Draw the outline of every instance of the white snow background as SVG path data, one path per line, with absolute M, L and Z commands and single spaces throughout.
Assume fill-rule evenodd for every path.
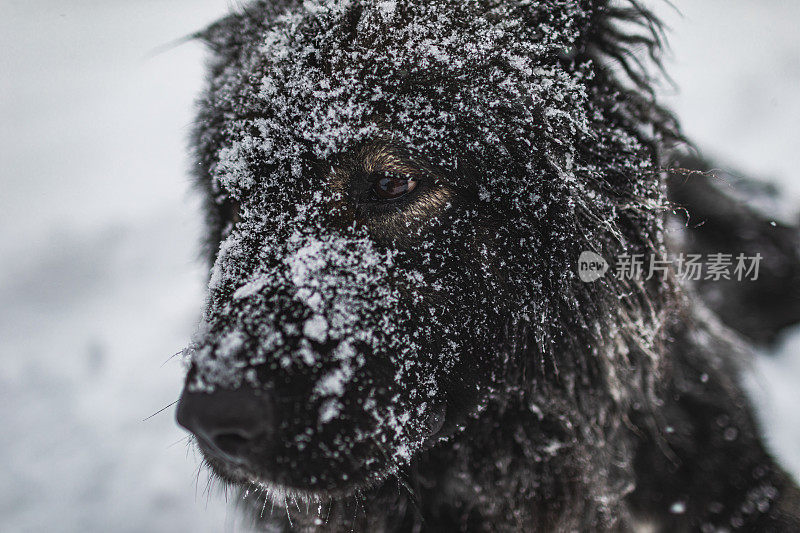
M 197 322 L 202 306 L 206 272 L 197 252 L 201 227 L 197 198 L 191 193 L 186 145 L 194 98 L 202 83 L 203 48 L 194 42 L 148 57 L 155 48 L 195 31 L 228 11 L 235 4 L 225 0 L 70 0 L 1 0 L 0 36 L 0 531 L 84 532 L 239 531 L 243 528 L 215 490 L 207 497 L 205 472 L 196 477 L 199 458 L 187 450 L 172 407 L 148 420 L 142 420 L 177 399 L 183 372 L 178 358 L 161 365 L 186 344 Z M 682 17 L 668 7 L 659 7 L 673 30 L 669 70 L 680 90 L 664 90 L 689 135 L 721 163 L 783 183 L 787 200 L 800 207 L 800 55 L 800 3 L 783 0 L 673 0 Z M 773 446 L 789 469 L 800 477 L 800 331 L 796 330 L 775 357 L 761 357 L 750 382 Z

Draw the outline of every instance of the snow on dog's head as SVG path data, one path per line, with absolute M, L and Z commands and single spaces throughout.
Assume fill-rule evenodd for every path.
M 521 376 L 537 376 L 544 388 L 550 375 L 610 391 L 622 401 L 652 361 L 620 368 L 615 359 L 621 338 L 644 347 L 656 337 L 658 318 L 652 303 L 660 289 L 620 281 L 586 286 L 577 279 L 574 262 L 584 249 L 600 253 L 651 249 L 657 242 L 660 222 L 652 207 L 661 201 L 652 146 L 669 119 L 610 76 L 605 59 L 624 56 L 599 34 L 619 16 L 636 20 L 635 10 L 610 10 L 605 2 L 584 0 L 540 1 L 313 1 L 256 2 L 245 11 L 222 20 L 202 35 L 214 48 L 209 86 L 201 103 L 196 140 L 200 181 L 208 196 L 211 239 L 215 255 L 203 325 L 191 349 L 191 365 L 178 418 L 195 433 L 211 465 L 228 480 L 265 483 L 311 494 L 342 494 L 378 482 L 475 415 L 500 378 L 504 388 L 533 385 Z M 246 391 L 226 406 L 233 414 L 227 418 L 208 403 L 234 391 Z M 575 360 L 573 346 L 592 346 L 597 360 Z M 625 63 L 634 82 L 643 80 Z

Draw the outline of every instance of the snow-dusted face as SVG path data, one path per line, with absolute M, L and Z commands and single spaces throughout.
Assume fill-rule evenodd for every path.
M 270 483 L 285 488 L 324 494 L 346 492 L 381 480 L 426 445 L 438 439 L 475 407 L 491 372 L 491 330 L 498 331 L 484 305 L 491 301 L 485 269 L 489 238 L 469 193 L 457 190 L 442 173 L 387 142 L 377 141 L 341 154 L 330 167 L 310 168 L 302 179 L 281 183 L 274 192 L 264 189 L 242 198 L 237 221 L 220 248 L 212 276 L 204 326 L 195 346 L 179 418 L 196 436 L 210 463 L 227 479 Z M 226 420 L 221 401 L 230 412 Z
M 649 209 L 660 197 L 651 151 L 640 142 L 639 107 L 608 88 L 592 85 L 604 79 L 581 34 L 593 15 L 585 0 L 514 2 L 443 0 L 308 0 L 301 2 L 263 2 L 210 28 L 207 38 L 216 49 L 195 132 L 199 183 L 206 193 L 216 254 L 203 325 L 191 351 L 191 367 L 177 416 L 194 433 L 213 467 L 230 480 L 262 482 L 317 494 L 341 494 L 378 482 L 424 447 L 457 427 L 487 392 L 499 366 L 526 350 L 534 353 L 540 376 L 553 367 L 576 379 L 593 379 L 582 356 L 587 347 L 597 351 L 592 360 L 604 361 L 598 337 L 614 335 L 612 310 L 620 307 L 612 284 L 585 286 L 574 276 L 573 263 L 583 250 L 614 253 L 645 243 L 658 223 Z

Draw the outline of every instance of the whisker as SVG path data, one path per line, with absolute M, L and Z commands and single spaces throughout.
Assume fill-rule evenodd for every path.
M 269 498 L 269 496 L 265 490 L 263 494 L 264 501 L 260 512 L 259 517 L 262 518 L 264 517 L 264 513 L 266 509 L 267 501 Z M 274 502 L 273 500 L 273 504 L 274 506 Z
M 179 355 L 183 354 L 187 350 L 180 350 L 171 356 L 166 360 L 162 363 L 161 368 L 162 368 L 168 363 L 172 360 Z
M 354 514 L 353 518 L 351 530 L 351 533 L 355 533 L 355 528 L 358 512 L 358 507 L 356 497 L 354 494 L 353 499 Z
M 208 505 L 210 490 L 211 484 L 213 480 L 212 476 L 208 476 L 208 478 L 206 486 L 203 493 L 206 497 L 206 505 Z
M 147 421 L 171 407 L 175 405 L 180 401 L 176 400 L 149 416 L 143 419 L 142 422 L 143 422 Z
M 195 477 L 195 503 L 197 500 L 199 484 L 199 476 L 201 472 L 203 467 L 203 463 L 202 463 L 197 467 Z
M 141 59 L 144 61 L 151 59 L 174 49 L 184 44 L 197 40 L 200 34 L 196 32 L 173 40 L 153 48 L 146 53 Z
M 284 495 L 284 505 L 286 512 L 287 518 L 289 522 L 290 528 L 293 528 L 293 524 L 291 519 L 289 507 L 287 500 L 286 495 Z
M 188 442 L 191 438 L 191 436 L 185 436 L 166 447 L 169 449 L 185 441 Z

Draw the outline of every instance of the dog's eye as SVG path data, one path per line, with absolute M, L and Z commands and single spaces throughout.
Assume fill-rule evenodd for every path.
M 380 173 L 375 176 L 372 189 L 378 198 L 386 200 L 395 199 L 411 192 L 417 187 L 418 181 L 416 177 L 405 175 L 398 175 L 394 174 Z

